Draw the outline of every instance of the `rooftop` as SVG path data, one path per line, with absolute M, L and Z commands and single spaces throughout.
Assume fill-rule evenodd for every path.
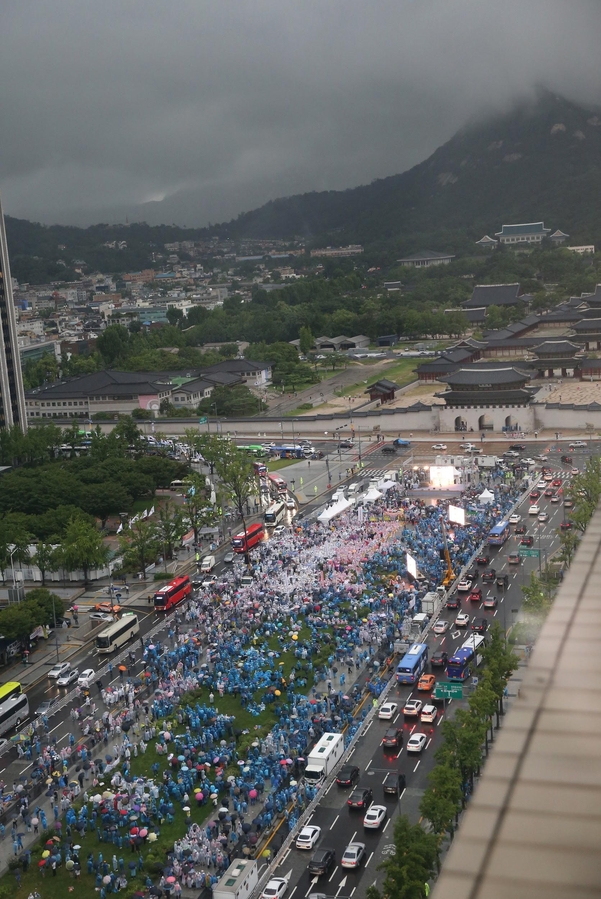
M 471 298 L 463 304 L 463 308 L 471 308 L 488 307 L 493 305 L 497 306 L 516 305 L 519 303 L 519 296 L 521 288 L 519 283 L 512 283 L 508 284 L 475 285 Z
M 458 371 L 441 376 L 439 380 L 446 382 L 451 386 L 476 386 L 481 387 L 511 385 L 524 383 L 530 379 L 530 372 L 514 366 L 500 366 L 484 369 L 472 364 L 469 368 L 460 368 Z
M 545 228 L 543 222 L 532 223 L 512 224 L 508 225 L 504 224 L 500 232 L 496 232 L 496 236 L 514 236 L 536 234 L 548 234 L 552 230 L 549 228 Z

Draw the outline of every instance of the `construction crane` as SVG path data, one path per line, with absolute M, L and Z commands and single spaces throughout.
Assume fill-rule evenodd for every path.
M 443 547 L 440 551 L 441 561 L 443 558 L 446 562 L 447 568 L 441 584 L 446 588 L 447 588 L 451 585 L 455 577 L 448 545 L 446 530 L 444 522 L 441 520 L 441 527 L 443 542 Z

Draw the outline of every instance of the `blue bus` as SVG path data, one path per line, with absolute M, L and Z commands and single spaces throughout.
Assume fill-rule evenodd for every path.
M 412 684 L 417 681 L 425 669 L 428 661 L 428 645 L 416 643 L 411 646 L 398 664 L 396 674 L 397 680 L 399 684 Z
M 491 546 L 502 546 L 510 536 L 510 526 L 508 521 L 501 521 L 491 529 L 488 535 L 488 544 Z
M 447 667 L 447 676 L 449 681 L 464 682 L 471 676 L 473 671 L 482 661 L 480 650 L 485 642 L 484 636 L 473 635 L 458 649 L 448 662 Z
M 283 459 L 287 459 L 296 458 L 300 459 L 304 458 L 303 448 L 298 445 L 271 445 L 269 451 L 271 455 L 276 455 Z

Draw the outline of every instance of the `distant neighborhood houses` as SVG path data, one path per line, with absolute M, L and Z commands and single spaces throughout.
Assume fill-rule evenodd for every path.
M 271 382 L 272 364 L 242 359 L 232 359 L 192 372 L 129 372 L 104 370 L 25 392 L 27 412 L 29 421 L 53 418 L 74 418 L 87 419 L 96 414 L 130 414 L 136 409 L 144 409 L 150 414 L 158 414 L 162 401 L 168 402 L 177 408 L 186 407 L 194 408 L 204 399 L 209 398 L 216 387 L 243 385 L 251 387 L 265 387 Z

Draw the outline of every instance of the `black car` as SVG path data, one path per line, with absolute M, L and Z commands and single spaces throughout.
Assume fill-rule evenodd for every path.
M 385 733 L 382 742 L 382 746 L 386 748 L 398 748 L 403 745 L 403 732 L 402 728 L 389 728 Z
M 382 448 L 382 453 L 391 454 L 396 454 L 396 447 L 393 445 L 387 445 Z
M 457 592 L 449 596 L 446 602 L 446 607 L 450 609 L 455 609 L 459 608 L 460 602 Z
M 533 546 L 533 544 L 534 540 L 532 536 L 523 536 L 520 542 L 520 545 L 523 545 L 529 547 Z
M 496 569 L 490 568 L 483 573 L 482 578 L 482 583 L 493 583 L 495 579 L 496 575 Z
M 347 805 L 351 808 L 363 809 L 367 809 L 373 800 L 373 790 L 370 788 L 362 788 L 360 787 L 353 790 L 347 801 Z
M 347 449 L 351 449 L 353 448 L 353 444 L 352 440 L 344 439 L 339 442 L 339 447 L 342 448 Z
M 359 766 L 350 765 L 344 765 L 337 776 L 336 781 L 339 786 L 352 786 L 358 780 L 360 772 Z
M 483 555 L 476 558 L 476 564 L 480 566 L 487 566 L 489 563 L 489 558 L 487 555 Z
M 502 588 L 508 588 L 509 578 L 508 574 L 504 573 L 502 574 L 498 574 L 496 578 L 496 586 Z
M 511 451 L 522 452 L 526 451 L 526 447 L 527 448 L 525 444 L 515 443 L 517 444 L 512 444 L 509 448 Z
M 518 535 L 525 535 L 527 532 L 527 528 L 524 524 L 516 526 L 515 530 L 515 534 Z
M 446 667 L 448 660 L 448 654 L 444 651 L 436 651 L 431 657 L 430 661 L 432 668 L 439 667 Z
M 336 861 L 336 854 L 334 848 L 322 847 L 314 852 L 308 864 L 308 870 L 311 875 L 318 876 L 326 875 L 330 872 Z
M 488 620 L 485 618 L 475 618 L 471 626 L 471 630 L 482 634 L 486 632 L 488 628 Z
M 404 773 L 391 772 L 385 776 L 383 784 L 383 791 L 385 795 L 399 795 L 406 788 L 406 777 Z

